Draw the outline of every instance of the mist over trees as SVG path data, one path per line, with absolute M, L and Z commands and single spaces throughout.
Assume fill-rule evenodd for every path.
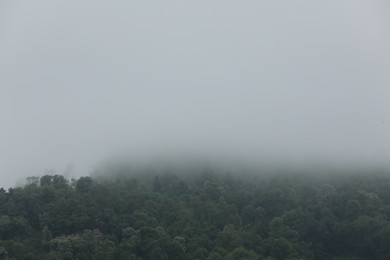
M 265 259 L 269 260 L 328 259 L 335 260 L 390 259 L 390 5 L 388 0 L 298 1 L 177 0 L 169 1 L 98 1 L 94 0 L 72 1 L 35 0 L 31 1 L 0 0 L 0 188 L 0 250 L 0 260 L 102 259 L 167 260 Z M 201 162 L 203 158 L 219 161 L 219 165 Z M 66 165 L 65 171 L 47 171 L 42 174 L 42 169 L 58 169 Z M 13 185 L 29 176 L 23 184 Z
M 387 244 L 390 238 L 390 176 L 384 172 L 377 172 L 348 174 L 332 173 L 319 175 L 304 173 L 241 174 L 225 172 L 208 167 L 194 170 L 189 174 L 166 170 L 156 173 L 149 169 L 140 174 L 123 167 L 117 167 L 122 170 L 111 170 L 114 176 L 104 178 L 100 176 L 84 177 L 69 180 L 61 175 L 45 175 L 41 177 L 29 177 L 25 186 L 0 190 L 0 259 L 269 259 L 390 259 L 390 249 Z

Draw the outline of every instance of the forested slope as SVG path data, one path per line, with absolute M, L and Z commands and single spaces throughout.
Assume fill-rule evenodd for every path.
M 258 175 L 215 174 L 209 171 L 190 176 L 168 174 L 153 175 L 148 178 L 136 177 L 122 177 L 104 181 L 89 177 L 82 177 L 76 180 L 68 180 L 60 175 L 47 175 L 40 178 L 31 178 L 26 186 L 0 191 L 0 259 L 214 259 L 390 259 L 390 177 L 385 175 L 337 175 L 317 176 L 313 174 L 264 176 Z

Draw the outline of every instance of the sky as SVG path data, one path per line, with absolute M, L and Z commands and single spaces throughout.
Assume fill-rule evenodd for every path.
M 195 154 L 228 156 L 239 159 L 289 161 L 303 164 L 315 161 L 330 163 L 389 165 L 390 157 L 390 5 L 388 1 L 336 0 L 259 1 L 201 0 L 160 1 L 44 0 L 26 1 L 1 0 L 0 8 L 0 186 L 9 187 L 28 176 L 45 174 L 51 170 L 80 176 L 89 174 L 98 162 L 116 154 L 124 154 L 134 158 L 154 154 Z

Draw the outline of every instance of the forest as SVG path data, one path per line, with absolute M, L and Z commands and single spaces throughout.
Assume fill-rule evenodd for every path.
M 50 174 L 39 177 L 30 177 L 23 186 L 0 190 L 0 259 L 181 259 L 265 259 L 269 260 L 296 259 L 390 259 L 390 176 L 387 171 L 375 172 L 317 174 L 313 173 L 270 174 L 262 173 L 252 174 L 221 172 L 206 169 L 190 174 L 171 172 L 140 174 L 123 174 L 104 178 L 93 175 L 70 180 L 59 174 Z

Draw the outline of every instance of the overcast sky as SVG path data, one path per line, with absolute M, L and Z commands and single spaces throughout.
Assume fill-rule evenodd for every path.
M 100 160 L 113 154 L 128 151 L 135 156 L 145 153 L 177 151 L 223 154 L 256 160 L 264 157 L 303 162 L 322 160 L 328 162 L 354 162 L 374 164 L 390 164 L 390 63 L 390 4 L 386 1 L 363 0 L 325 1 L 227 1 L 193 0 L 161 1 L 37 0 L 31 1 L 0 0 L 0 186 L 10 186 L 26 176 L 39 175 L 46 169 L 63 169 L 72 162 L 76 175 L 85 175 Z

